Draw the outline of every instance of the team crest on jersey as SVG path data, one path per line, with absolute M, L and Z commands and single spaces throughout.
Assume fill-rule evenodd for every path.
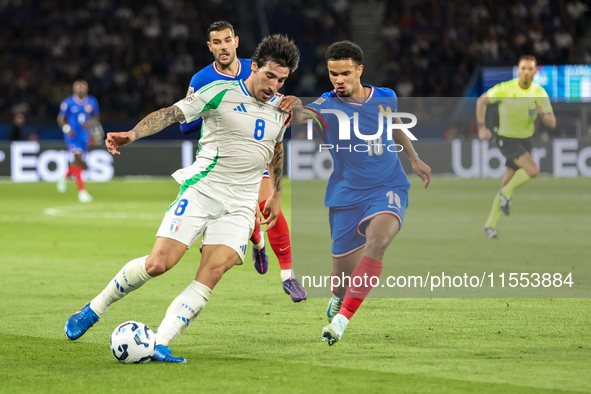
M 72 106 L 72 112 L 74 113 L 78 112 L 78 107 L 74 106 L 73 108 Z
M 194 87 L 190 86 L 188 89 L 186 97 L 187 95 L 187 97 L 193 94 L 194 92 Z
M 181 224 L 181 218 L 173 218 L 171 226 L 170 231 L 173 232 L 173 233 L 178 231 Z
M 326 101 L 326 99 L 322 98 L 318 98 L 317 100 L 312 103 L 315 104 L 319 105 Z
M 93 109 L 92 105 L 88 104 L 84 106 L 84 108 L 86 112 L 91 113 Z
M 194 94 L 192 94 L 188 96 L 183 100 L 187 102 L 192 102 L 196 97 L 196 95 Z

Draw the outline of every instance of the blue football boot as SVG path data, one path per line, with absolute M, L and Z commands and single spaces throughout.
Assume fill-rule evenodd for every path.
M 73 315 L 66 321 L 65 328 L 65 335 L 71 340 L 76 340 L 85 334 L 88 329 L 98 322 L 99 318 L 97 314 L 90 308 L 90 303 L 88 303 L 80 310 Z
M 156 345 L 154 355 L 152 356 L 152 360 L 155 361 L 170 363 L 186 363 L 186 359 L 181 357 L 177 357 L 173 356 L 170 348 L 164 345 Z
M 268 270 L 269 259 L 266 252 L 266 246 L 259 250 L 253 246 L 253 254 L 252 252 L 254 266 L 258 273 L 265 274 Z
M 307 299 L 307 292 L 296 279 L 290 278 L 283 282 L 283 288 L 286 294 L 290 295 L 293 301 L 297 303 Z

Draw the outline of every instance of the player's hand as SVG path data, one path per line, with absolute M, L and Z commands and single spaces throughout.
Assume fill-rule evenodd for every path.
M 119 155 L 120 153 L 117 148 L 131 144 L 135 139 L 135 133 L 131 132 L 110 132 L 112 133 L 107 133 L 107 137 L 105 141 L 106 146 L 108 151 L 113 155 Z
M 295 96 L 285 96 L 281 102 L 279 106 L 279 109 L 282 111 L 287 112 L 291 112 L 292 108 L 292 101 Z
M 268 231 L 275 226 L 278 217 L 280 213 L 281 198 L 274 195 L 267 199 L 265 206 L 262 213 L 266 216 L 268 215 L 267 219 L 260 224 L 266 224 L 266 231 Z
M 258 202 L 256 205 L 255 222 L 255 227 L 259 226 L 261 224 L 261 220 L 262 214 L 259 207 L 259 206 Z
M 431 176 L 431 168 L 426 164 L 424 162 L 417 158 L 416 161 L 412 162 L 412 168 L 416 175 L 417 175 L 423 180 L 425 187 L 426 190 L 430 182 Z
M 490 140 L 492 137 L 492 133 L 486 126 L 482 126 L 478 128 L 478 136 L 479 140 L 485 140 L 483 139 Z

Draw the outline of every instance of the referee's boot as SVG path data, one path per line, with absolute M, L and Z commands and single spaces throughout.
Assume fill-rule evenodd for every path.
M 511 198 L 507 198 L 502 192 L 502 188 L 500 191 L 499 189 L 500 200 L 499 204 L 502 211 L 506 216 L 510 216 Z

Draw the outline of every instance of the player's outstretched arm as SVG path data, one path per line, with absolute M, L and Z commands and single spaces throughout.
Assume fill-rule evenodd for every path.
M 486 139 L 490 140 L 492 136 L 492 132 L 486 127 L 485 122 L 487 107 L 490 103 L 487 93 L 485 93 L 479 97 L 476 102 L 476 115 L 478 131 L 478 136 L 480 140 Z
M 275 224 L 280 213 L 282 192 L 282 181 L 284 157 L 284 150 L 283 143 L 279 142 L 275 146 L 274 156 L 271 162 L 266 166 L 271 178 L 273 186 L 273 193 L 267 200 L 263 211 L 264 215 L 269 214 L 268 218 L 260 224 L 266 224 L 266 229 L 267 231 L 274 227 Z
M 295 96 L 286 96 L 290 98 L 289 102 L 292 115 L 291 122 L 293 124 L 304 124 L 308 119 L 312 119 L 311 111 L 303 106 L 301 99 Z
M 420 159 L 410 140 L 406 134 L 400 129 L 394 129 L 393 132 L 393 137 L 395 141 L 403 147 L 403 150 L 410 162 L 413 170 L 423 181 L 426 189 L 430 183 L 431 175 L 431 168 Z M 400 119 L 396 117 L 395 122 L 400 124 L 404 123 Z
M 171 124 L 184 121 L 185 119 L 183 112 L 176 106 L 175 105 L 153 112 L 147 116 L 135 126 L 132 130 L 125 132 L 108 133 L 107 138 L 105 142 L 108 150 L 111 154 L 116 155 L 121 154 L 117 150 L 117 148 L 131 144 L 132 142 L 141 138 L 155 134 Z

